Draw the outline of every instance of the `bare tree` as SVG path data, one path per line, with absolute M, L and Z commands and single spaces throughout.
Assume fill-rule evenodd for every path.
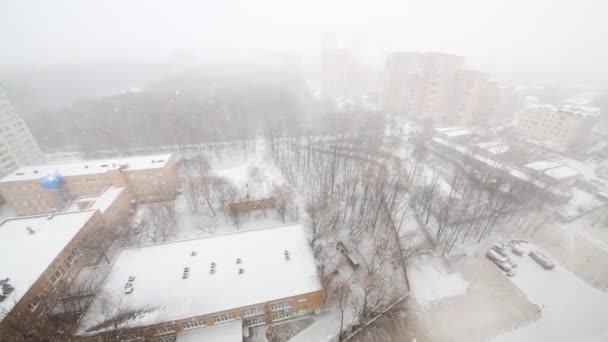
M 272 193 L 273 198 L 275 199 L 276 207 L 277 212 L 281 218 L 282 222 L 285 223 L 286 216 L 289 207 L 293 204 L 294 198 L 294 194 L 292 189 L 288 186 L 284 184 L 273 184 Z

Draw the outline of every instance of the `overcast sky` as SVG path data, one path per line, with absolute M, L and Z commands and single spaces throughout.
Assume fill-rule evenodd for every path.
M 599 78 L 608 75 L 608 45 L 605 40 L 608 33 L 608 1 L 596 0 L 471 0 L 363 1 L 215 0 L 182 1 L 74 0 L 0 0 L 0 64 L 120 61 L 162 61 L 177 55 L 218 58 L 236 56 L 243 59 L 250 54 L 266 52 L 288 52 L 312 56 L 318 52 L 320 32 L 328 31 L 368 33 L 372 48 L 437 51 L 466 55 L 469 64 L 489 71 L 516 72 L 538 70 L 539 74 L 556 73 L 572 75 L 580 74 L 595 74 Z

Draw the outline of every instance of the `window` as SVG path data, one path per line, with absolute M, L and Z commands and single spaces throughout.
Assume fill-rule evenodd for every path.
M 214 317 L 214 323 L 219 323 L 234 320 L 235 318 L 235 317 L 234 313 L 223 313 L 225 314 L 218 315 Z
M 156 334 L 159 335 L 171 333 L 176 331 L 172 325 L 166 325 L 168 326 L 163 326 L 156 328 Z
M 176 335 L 168 335 L 166 336 L 162 336 L 156 337 L 151 341 L 158 342 L 175 342 L 177 337 Z
M 244 320 L 244 325 L 248 327 L 250 327 L 265 324 L 265 320 L 263 316 L 259 317 L 258 317 L 250 319 Z
M 66 259 L 66 263 L 69 267 L 73 266 L 74 262 L 77 258 L 80 255 L 78 250 L 76 249 L 74 249 Z
M 259 306 L 259 307 L 248 308 L 244 310 L 243 309 L 242 315 L 243 313 L 243 317 L 249 317 L 259 315 L 264 313 L 264 309 L 263 306 Z
M 31 312 L 34 312 L 38 307 L 40 303 L 40 297 L 38 296 L 36 296 L 28 305 Z
M 65 265 L 61 265 L 50 278 L 49 281 L 50 285 L 55 286 L 62 277 L 67 273 L 68 269 Z
M 272 319 L 273 323 L 275 321 L 283 320 L 289 318 L 291 315 L 291 313 L 287 312 L 280 312 L 282 313 L 277 313 L 272 315 Z
M 272 311 L 286 310 L 291 308 L 292 306 L 292 305 L 291 301 L 285 301 L 281 302 L 273 303 L 271 306 Z
M 186 330 L 201 327 L 205 326 L 205 324 L 203 320 L 201 319 L 192 319 L 182 322 L 182 326 L 184 330 Z

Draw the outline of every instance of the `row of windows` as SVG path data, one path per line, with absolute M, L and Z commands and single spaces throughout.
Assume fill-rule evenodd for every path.
M 290 318 L 292 314 L 291 312 L 279 312 L 281 313 L 276 313 L 272 315 L 272 320 L 273 322 Z
M 264 308 L 263 306 L 259 306 L 257 307 L 249 308 L 242 311 L 243 317 L 249 317 L 259 315 L 264 313 Z
M 283 302 L 279 302 L 271 304 L 271 310 L 274 311 L 285 310 L 290 309 L 292 308 L 292 304 L 291 301 L 281 301 Z
M 160 335 L 167 334 L 175 332 L 174 326 L 172 325 L 167 325 L 165 326 L 157 327 L 155 330 L 157 335 Z
M 151 341 L 155 342 L 175 342 L 177 338 L 178 337 L 174 334 L 172 335 L 160 336 L 156 337 Z
M 66 275 L 73 266 L 80 255 L 80 252 L 75 248 L 68 256 L 65 261 L 51 276 L 48 282 L 51 287 L 55 287 L 61 278 Z
M 223 313 L 225 314 L 221 314 L 214 317 L 214 323 L 219 323 L 234 320 L 236 317 L 234 313 Z
M 265 320 L 263 316 L 244 320 L 244 324 L 246 327 L 250 327 L 260 325 L 265 324 Z
M 184 322 L 182 322 L 182 326 L 184 330 L 186 330 L 201 327 L 205 326 L 205 324 L 203 320 L 196 319 L 192 319 Z

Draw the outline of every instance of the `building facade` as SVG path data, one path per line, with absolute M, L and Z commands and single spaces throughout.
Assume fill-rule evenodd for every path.
M 499 91 L 507 87 L 488 79 L 487 75 L 477 71 L 464 68 L 464 57 L 438 53 L 425 53 L 395 52 L 388 56 L 384 71 L 382 100 L 384 109 L 392 113 L 444 125 L 449 124 L 476 123 L 492 123 L 502 120 L 507 111 L 506 104 L 506 92 Z
M 26 215 L 62 211 L 67 205 L 80 196 L 93 196 L 99 194 L 110 185 L 127 187 L 137 201 L 146 202 L 165 200 L 172 200 L 176 195 L 178 183 L 176 160 L 171 154 L 133 157 L 117 159 L 95 160 L 61 164 L 52 164 L 20 168 L 12 172 L 0 180 L 0 193 L 14 210 L 20 215 Z
M 564 106 L 542 105 L 530 105 L 523 110 L 515 127 L 517 132 L 525 137 L 540 141 L 553 143 L 565 148 L 572 147 L 585 141 L 590 135 L 599 114 L 599 110 L 586 110 L 579 108 Z
M 15 170 L 20 167 L 40 163 L 43 161 L 43 156 L 30 131 L 22 118 L 18 115 L 7 97 L 0 87 L 0 175 L 4 175 Z

